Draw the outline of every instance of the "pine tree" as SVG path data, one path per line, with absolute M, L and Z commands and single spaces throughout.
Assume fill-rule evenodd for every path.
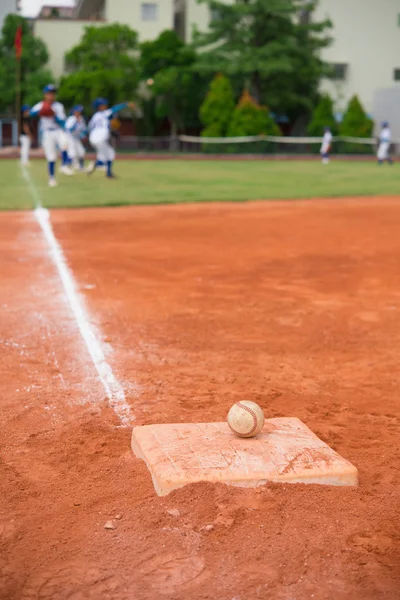
M 334 117 L 333 108 L 333 102 L 330 96 L 324 93 L 321 97 L 312 114 L 312 118 L 308 127 L 308 132 L 310 136 L 323 136 L 324 127 L 330 127 L 333 136 L 337 134 L 337 125 Z
M 242 95 L 237 106 L 234 110 L 227 134 L 230 137 L 266 135 L 280 135 L 281 133 L 279 128 L 273 120 L 267 107 L 261 106 L 251 96 L 246 89 Z
M 358 97 L 355 95 L 350 100 L 342 121 L 339 127 L 339 135 L 348 137 L 371 138 L 373 132 L 374 124 L 373 120 L 367 115 Z M 345 142 L 343 145 L 342 151 L 354 153 L 371 153 L 371 147 L 363 144 L 354 144 Z
M 202 137 L 225 137 L 235 106 L 233 92 L 231 84 L 228 78 L 221 74 L 217 74 L 211 82 L 209 90 L 203 103 L 200 108 L 200 116 L 202 124 L 205 126 L 201 133 Z

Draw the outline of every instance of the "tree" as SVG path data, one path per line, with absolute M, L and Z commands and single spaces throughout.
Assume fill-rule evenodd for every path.
M 357 96 L 355 95 L 350 100 L 342 121 L 339 127 L 339 136 L 351 137 L 368 138 L 372 137 L 374 122 L 366 113 Z M 371 148 L 363 144 L 356 144 L 347 142 L 343 144 L 343 149 L 345 152 L 364 153 L 371 153 Z
M 173 66 L 180 66 L 185 67 L 194 63 L 195 59 L 195 54 L 192 48 L 186 45 L 173 30 L 166 30 L 161 33 L 158 38 L 153 41 L 149 41 L 142 43 L 140 47 L 141 53 L 140 62 L 141 74 L 144 79 L 151 78 L 158 72 Z
M 168 118 L 171 134 L 175 137 L 179 130 L 183 130 L 189 125 L 197 125 L 200 100 L 205 92 L 205 78 L 194 72 L 192 68 L 196 60 L 196 55 L 193 49 L 185 44 L 174 31 L 167 30 L 161 33 L 156 40 L 142 43 L 140 47 L 141 51 L 140 64 L 141 77 L 145 80 L 153 80 L 152 90 L 155 101 L 153 103 L 156 116 L 161 119 Z
M 281 134 L 280 128 L 273 120 L 267 107 L 259 105 L 246 89 L 242 95 L 237 106 L 234 111 L 231 122 L 228 129 L 227 136 L 232 137 L 248 136 L 267 135 L 275 136 Z
M 15 105 L 16 91 L 16 76 L 17 64 L 14 45 L 16 32 L 18 27 L 22 28 L 21 84 L 22 102 L 27 103 L 34 103 L 40 99 L 43 86 L 53 81 L 52 73 L 44 67 L 48 60 L 48 51 L 42 40 L 33 36 L 28 21 L 20 16 L 10 14 L 5 18 L 0 40 L 0 111 L 12 111 Z
M 337 132 L 337 123 L 336 123 L 333 111 L 333 99 L 327 94 L 321 95 L 321 97 L 313 112 L 311 121 L 308 126 L 308 132 L 310 136 L 317 136 L 321 137 L 323 135 L 324 127 L 329 127 L 335 136 Z
M 59 94 L 61 100 L 68 104 L 79 102 L 89 109 L 93 100 L 98 96 L 105 96 L 113 103 L 119 102 L 132 98 L 137 87 L 139 75 L 138 61 L 135 55 L 138 48 L 138 34 L 125 25 L 114 24 L 103 27 L 86 26 L 85 32 L 79 44 L 70 50 L 65 57 L 69 74 L 61 79 Z
M 235 105 L 232 87 L 228 78 L 221 74 L 217 74 L 211 82 L 209 90 L 203 103 L 200 108 L 200 115 L 201 121 L 205 127 L 200 134 L 205 137 L 222 137 L 226 135 L 231 120 Z
M 196 47 L 204 49 L 199 55 L 197 68 L 201 71 L 210 72 L 219 71 L 229 76 L 241 78 L 242 88 L 247 87 L 254 98 L 259 102 L 265 102 L 268 97 L 268 105 L 276 112 L 294 116 L 311 109 L 316 99 L 320 78 L 329 72 L 327 65 L 320 58 L 320 50 L 329 45 L 330 40 L 325 33 L 332 24 L 328 20 L 320 22 L 307 18 L 298 18 L 301 9 L 309 14 L 313 11 L 317 0 L 238 0 L 234 3 L 226 3 L 219 0 L 197 0 L 208 4 L 214 16 L 207 33 L 196 33 L 195 38 Z

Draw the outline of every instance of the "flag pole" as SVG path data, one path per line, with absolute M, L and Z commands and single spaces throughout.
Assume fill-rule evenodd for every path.
M 15 44 L 16 66 L 16 103 L 15 110 L 16 108 L 17 131 L 17 137 L 19 142 L 19 136 L 21 132 L 22 125 L 21 120 L 21 67 L 22 45 L 22 27 L 18 26 L 15 37 Z

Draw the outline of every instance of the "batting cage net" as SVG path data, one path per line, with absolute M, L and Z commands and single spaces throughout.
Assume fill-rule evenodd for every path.
M 230 155 L 234 154 L 253 155 L 307 156 L 319 155 L 321 147 L 322 138 L 310 137 L 269 136 L 225 137 L 220 138 L 212 137 L 202 137 L 185 135 L 177 136 L 153 137 L 124 137 L 119 140 L 118 146 L 121 150 L 141 152 L 170 152 L 196 154 Z M 371 156 L 376 154 L 378 145 L 377 139 L 372 138 L 337 137 L 332 140 L 331 155 L 362 155 Z M 392 144 L 392 153 L 396 154 L 396 144 Z

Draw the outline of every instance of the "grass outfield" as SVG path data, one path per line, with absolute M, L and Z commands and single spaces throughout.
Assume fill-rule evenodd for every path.
M 379 167 L 373 162 L 334 161 L 328 167 L 313 161 L 207 161 L 163 160 L 129 161 L 122 160 L 116 162 L 115 171 L 120 179 L 113 181 L 106 180 L 103 172 L 98 172 L 89 178 L 86 174 L 77 174 L 73 177 L 58 176 L 59 188 L 49 189 L 47 185 L 46 165 L 44 161 L 33 161 L 29 169 L 44 205 L 48 207 L 71 207 L 217 201 L 234 201 L 307 198 L 322 197 L 400 195 L 400 174 L 397 165 Z M 0 164 L 0 178 L 1 184 L 0 209 L 24 209 L 32 207 L 32 200 L 26 183 L 22 176 L 18 161 L 2 160 Z

